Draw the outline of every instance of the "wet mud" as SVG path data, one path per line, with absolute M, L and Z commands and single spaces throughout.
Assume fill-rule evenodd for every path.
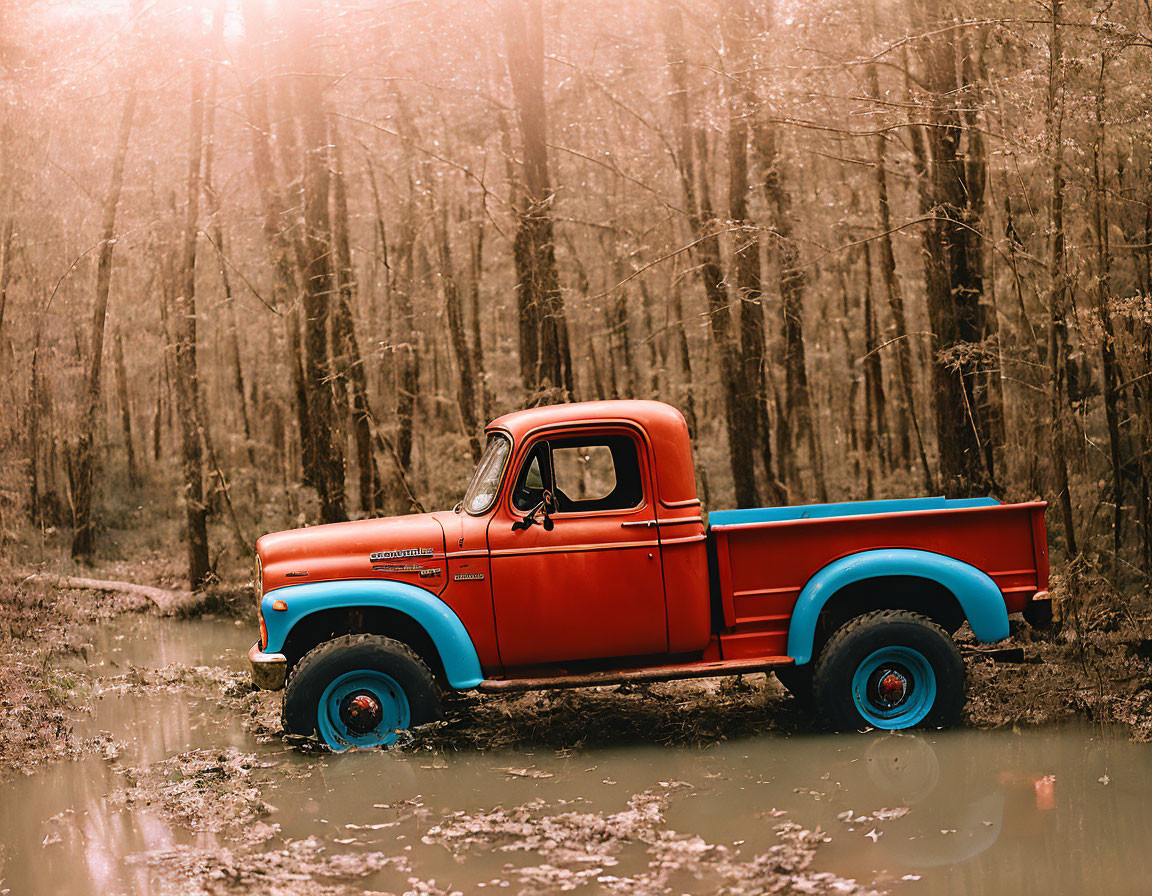
M 446 720 L 413 732 L 393 751 L 334 756 L 285 741 L 279 727 L 279 695 L 253 690 L 244 662 L 251 625 L 229 616 L 159 620 L 137 602 L 30 590 L 5 606 L 0 638 L 10 660 L 0 666 L 0 892 L 298 894 L 477 892 L 490 887 L 517 893 L 814 893 L 933 892 L 922 883 L 963 872 L 988 892 L 1010 892 L 988 883 L 997 868 L 1032 868 L 1035 882 L 1011 892 L 1073 893 L 1077 879 L 1115 879 L 1114 861 L 1067 846 L 1089 817 L 1124 827 L 1128 839 L 1152 834 L 1144 817 L 1152 766 L 1126 739 L 1152 737 L 1152 655 L 1129 622 L 1079 637 L 1044 638 L 1022 627 L 996 656 L 967 649 L 970 689 L 967 730 L 919 735 L 831 735 L 769 676 L 448 700 Z

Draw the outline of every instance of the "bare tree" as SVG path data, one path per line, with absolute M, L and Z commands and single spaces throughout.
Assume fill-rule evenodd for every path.
M 1065 190 L 1062 133 L 1063 120 L 1062 81 L 1063 54 L 1061 13 L 1062 0 L 1052 0 L 1051 6 L 1046 124 L 1051 182 L 1051 198 L 1049 212 L 1050 251 L 1049 270 L 1051 284 L 1049 294 L 1048 357 L 1050 372 L 1052 470 L 1056 495 L 1060 507 L 1068 555 L 1073 557 L 1078 553 L 1077 538 L 1069 481 L 1067 456 L 1069 403 L 1068 392 L 1068 351 L 1067 318 L 1070 288 L 1065 248 L 1064 205 Z
M 723 270 L 717 222 L 712 205 L 707 160 L 707 134 L 701 128 L 693 126 L 689 105 L 688 82 L 688 62 L 684 45 L 682 16 L 678 7 L 670 4 L 663 8 L 662 18 L 668 75 L 672 85 L 670 96 L 675 132 L 675 158 L 707 303 L 710 335 L 720 359 L 730 466 L 738 506 L 747 507 L 759 504 L 753 457 L 756 429 L 750 403 L 744 400 L 747 390 L 739 344 L 733 330 L 729 296 Z
M 457 398 L 461 421 L 474 461 L 479 461 L 481 452 L 476 415 L 476 394 L 473 364 L 474 355 L 468 344 L 464 326 L 462 303 L 452 259 L 448 228 L 449 224 L 447 209 L 442 203 L 436 208 L 436 200 L 433 195 L 431 213 L 433 217 L 441 286 L 447 318 L 449 339 L 456 361 L 459 380 Z
M 189 107 L 188 172 L 177 289 L 174 306 L 175 321 L 176 403 L 180 426 L 189 581 L 193 589 L 203 586 L 210 573 L 207 527 L 207 509 L 204 498 L 203 459 L 197 351 L 196 264 L 199 229 L 199 201 L 202 188 L 202 164 L 205 110 L 205 62 L 195 58 L 191 65 L 191 98 Z
M 965 130 L 958 102 L 961 96 L 972 102 L 970 85 L 961 81 L 961 71 L 968 71 L 960 56 L 969 52 L 968 44 L 945 33 L 922 42 L 920 56 L 929 93 L 926 171 L 928 220 L 923 229 L 926 294 L 933 338 L 932 376 L 941 477 L 944 489 L 951 494 L 987 494 L 994 482 L 988 447 L 991 436 L 977 392 L 983 322 L 980 304 L 984 287 L 976 214 L 983 197 L 982 167 L 966 164 L 974 145 L 964 145 Z M 939 9 L 915 6 L 916 19 L 926 30 L 945 20 Z
M 1120 421 L 1123 413 L 1122 398 L 1119 391 L 1120 377 L 1117 359 L 1117 339 L 1110 306 L 1111 272 L 1107 179 L 1103 166 L 1105 132 L 1103 108 L 1107 91 L 1105 75 L 1111 54 L 1105 51 L 1101 54 L 1098 80 L 1094 103 L 1095 134 L 1092 144 L 1093 216 L 1096 256 L 1096 311 L 1100 327 L 1101 368 L 1106 426 L 1108 433 L 1112 479 L 1113 521 L 1113 560 L 1119 556 L 1124 519 L 1122 511 L 1125 491 L 1125 452 L 1120 433 Z
M 310 485 L 315 483 L 315 451 L 312 426 L 309 421 L 308 390 L 304 376 L 303 345 L 301 337 L 300 290 L 293 259 L 300 254 L 288 232 L 293 223 L 288 210 L 287 192 L 281 183 L 273 150 L 266 58 L 263 49 L 267 37 L 263 0 L 243 0 L 246 35 L 245 46 L 250 57 L 248 63 L 253 74 L 246 91 L 245 103 L 252 146 L 250 157 L 261 200 L 263 232 L 274 275 L 273 307 L 283 312 L 287 351 L 287 363 L 291 380 L 294 409 L 301 443 L 301 480 Z
M 887 150 L 889 135 L 878 132 L 872 139 L 874 146 L 874 175 L 877 197 L 879 240 L 879 266 L 892 319 L 892 340 L 896 357 L 898 376 L 906 415 L 911 426 L 926 492 L 932 493 L 935 489 L 921 430 L 920 417 L 916 402 L 916 394 L 903 289 L 897 273 L 892 235 L 893 229 L 887 170 Z M 870 95 L 877 99 L 881 96 L 876 64 L 868 66 L 868 80 Z M 908 433 L 905 428 L 901 434 L 902 443 L 908 442 Z
M 766 379 L 768 363 L 760 259 L 760 231 L 750 223 L 748 207 L 749 181 L 748 173 L 749 120 L 757 116 L 761 104 L 744 80 L 751 58 L 747 45 L 753 33 L 753 20 L 746 0 L 725 0 L 724 13 L 726 56 L 732 70 L 726 91 L 728 119 L 729 196 L 729 218 L 732 226 L 740 229 L 733 235 L 733 251 L 744 387 L 740 393 L 740 416 L 756 427 L 769 499 L 778 505 L 786 502 L 788 494 L 778 479 L 773 457 L 773 435 L 769 409 L 769 392 Z
M 299 7 L 291 13 L 289 40 L 296 69 L 294 88 L 300 119 L 303 148 L 303 235 L 300 248 L 303 290 L 305 377 L 308 394 L 308 418 L 315 455 L 315 485 L 319 494 L 322 521 L 329 522 L 345 521 L 345 462 L 343 445 L 336 435 L 336 409 L 332 386 L 332 368 L 328 348 L 328 330 L 331 298 L 335 292 L 329 200 L 330 181 L 328 142 L 322 80 L 327 76 L 322 73 L 315 37 L 317 26 L 315 10 Z
M 356 333 L 353 309 L 356 291 L 356 284 L 350 245 L 348 202 L 342 146 L 334 121 L 330 124 L 332 149 L 333 205 L 332 214 L 338 296 L 336 310 L 332 325 L 338 375 L 351 389 L 351 414 L 358 466 L 360 507 L 366 513 L 374 513 L 376 498 L 381 489 L 380 475 L 373 449 L 372 429 L 373 421 L 368 395 L 367 374 Z
M 6 218 L 0 226 L 0 338 L 3 338 L 3 329 L 9 284 L 10 284 L 13 270 L 14 222 L 13 218 Z
M 820 501 L 827 501 L 827 491 L 822 454 L 816 429 L 807 368 L 804 332 L 804 313 L 806 281 L 794 232 L 791 196 L 786 186 L 785 162 L 776 125 L 764 114 L 756 116 L 753 139 L 761 177 L 761 184 L 771 217 L 772 246 L 776 250 L 779 288 L 782 300 L 785 389 L 785 400 L 778 424 L 782 444 L 778 453 L 788 472 L 787 478 L 794 487 L 799 485 L 800 477 L 795 465 L 795 446 L 803 441 L 807 447 L 816 493 Z M 770 18 L 764 30 L 771 31 Z
M 211 230 L 211 240 L 216 256 L 224 296 L 228 349 L 232 368 L 232 381 L 235 391 L 249 462 L 255 466 L 256 461 L 243 366 L 243 353 L 240 342 L 240 331 L 227 256 L 227 241 L 224 233 L 220 200 L 213 179 L 216 150 L 216 114 L 219 92 L 219 76 L 222 52 L 222 33 L 225 5 L 221 0 L 216 5 L 213 23 L 213 64 L 209 73 L 205 117 L 205 139 L 203 169 L 203 188 Z
M 576 395 L 567 323 L 559 282 L 551 208 L 554 198 L 548 166 L 546 106 L 544 96 L 544 54 L 541 0 L 503 0 L 503 12 L 507 65 L 515 99 L 523 152 L 521 189 L 523 194 L 514 248 L 520 316 L 520 358 L 522 383 L 529 392 L 561 390 L 569 396 Z
M 117 384 L 117 399 L 120 406 L 121 425 L 126 454 L 126 460 L 129 483 L 131 487 L 139 487 L 140 477 L 137 465 L 132 423 L 127 370 L 124 355 L 122 333 L 117 328 L 114 338 L 114 356 Z
M 103 204 L 101 233 L 97 261 L 97 277 L 90 332 L 87 382 L 78 440 L 72 453 L 71 476 L 73 515 L 72 557 L 91 556 L 95 546 L 93 511 L 96 460 L 95 444 L 99 412 L 102 406 L 102 367 L 105 331 L 111 279 L 117 208 L 119 204 L 125 164 L 137 100 L 137 91 L 133 83 L 126 91 L 116 139 L 110 182 Z

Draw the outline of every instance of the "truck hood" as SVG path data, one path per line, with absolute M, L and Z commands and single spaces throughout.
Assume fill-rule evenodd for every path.
M 284 586 L 311 582 L 350 579 L 388 579 L 408 582 L 436 593 L 442 592 L 446 579 L 444 530 L 434 514 L 427 513 L 323 525 L 268 534 L 257 540 L 256 550 L 262 568 L 264 593 Z

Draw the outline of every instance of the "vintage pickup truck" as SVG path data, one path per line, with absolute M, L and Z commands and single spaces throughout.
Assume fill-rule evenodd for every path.
M 964 662 L 951 636 L 966 622 L 981 643 L 1007 638 L 1012 613 L 1039 620 L 1050 611 L 1044 503 L 1003 505 L 992 499 L 926 498 L 711 512 L 706 524 L 696 490 L 688 429 L 680 412 L 667 404 L 645 401 L 606 401 L 535 408 L 502 416 L 487 427 L 487 446 L 461 501 L 452 511 L 326 525 L 265 535 L 256 545 L 260 640 L 249 650 L 255 684 L 284 691 L 282 719 L 286 732 L 318 738 L 334 750 L 391 744 L 402 730 L 438 718 L 443 689 L 503 692 L 771 672 L 800 699 L 811 701 L 838 729 L 943 726 L 958 721 L 965 697 Z

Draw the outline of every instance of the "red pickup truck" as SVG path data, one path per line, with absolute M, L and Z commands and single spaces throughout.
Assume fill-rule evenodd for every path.
M 261 639 L 249 650 L 254 680 L 262 688 L 283 689 L 284 730 L 318 738 L 335 750 L 393 743 L 400 730 L 438 718 L 442 689 L 506 692 L 772 671 L 798 697 L 811 700 L 838 728 L 944 726 L 959 719 L 966 691 L 963 661 L 951 636 L 966 622 L 982 643 L 1008 636 L 1010 613 L 1038 620 L 1050 611 L 1044 503 L 1003 505 L 991 499 L 924 498 L 711 512 L 706 523 L 697 496 L 687 425 L 674 407 L 650 401 L 610 401 L 551 406 L 511 413 L 488 425 L 486 450 L 455 510 L 321 526 L 266 535 L 256 543 Z

